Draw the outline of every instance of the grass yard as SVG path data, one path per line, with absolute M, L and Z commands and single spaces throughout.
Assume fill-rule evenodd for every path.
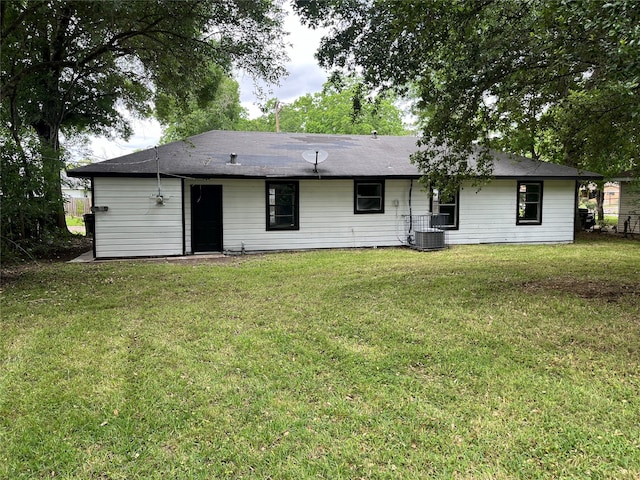
M 438 478 L 640 478 L 640 242 L 591 237 L 571 246 L 467 246 L 429 253 L 398 249 L 305 252 L 236 258 L 224 263 L 117 262 L 90 264 L 45 264 L 5 274 L 3 281 L 0 350 L 0 478 L 147 479 L 271 478 L 275 479 Z
M 85 225 L 84 220 L 82 216 L 66 216 L 66 222 L 67 226 L 80 226 L 84 227 Z

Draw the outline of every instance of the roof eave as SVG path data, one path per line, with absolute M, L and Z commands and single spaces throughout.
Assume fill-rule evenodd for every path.
M 289 175 L 285 174 L 259 174 L 254 175 L 232 174 L 214 173 L 210 174 L 196 173 L 159 173 L 162 178 L 208 179 L 213 178 L 238 179 L 267 179 L 276 178 L 307 179 L 311 180 L 318 179 L 333 179 L 376 178 L 399 179 L 420 179 L 422 175 L 418 174 L 413 175 L 409 174 L 392 175 L 374 174 L 347 174 L 333 175 L 320 172 L 312 175 L 306 174 L 293 174 Z M 87 171 L 80 172 L 71 170 L 66 174 L 71 177 L 80 178 L 114 177 L 121 178 L 130 177 L 137 178 L 156 178 L 157 173 L 145 172 L 85 172 Z
M 601 175 L 592 175 L 584 176 L 586 175 L 573 176 L 533 175 L 505 175 L 503 176 L 494 176 L 493 179 L 508 180 L 520 180 L 524 179 L 533 181 L 554 180 L 570 180 L 574 181 L 595 180 L 602 180 L 604 177 Z

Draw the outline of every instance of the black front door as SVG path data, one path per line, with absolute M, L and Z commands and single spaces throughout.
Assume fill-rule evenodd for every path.
M 222 251 L 223 226 L 222 217 L 222 186 L 216 185 L 191 185 L 192 237 L 192 249 L 194 253 L 201 252 L 218 252 Z

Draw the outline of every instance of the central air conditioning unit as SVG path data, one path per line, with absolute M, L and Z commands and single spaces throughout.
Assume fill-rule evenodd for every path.
M 437 250 L 446 248 L 446 233 L 443 227 L 446 223 L 446 214 L 427 214 L 425 215 L 410 215 L 405 217 L 405 231 L 408 244 L 413 248 L 420 250 Z
M 445 231 L 433 228 L 435 229 L 428 229 L 425 231 L 415 231 L 415 248 L 422 250 L 426 250 L 445 249 Z

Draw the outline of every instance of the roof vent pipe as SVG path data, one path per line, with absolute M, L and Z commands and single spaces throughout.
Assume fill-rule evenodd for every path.
M 234 165 L 237 164 L 237 154 L 235 153 L 231 153 L 230 156 L 230 161 L 229 163 Z
M 377 134 L 378 134 L 377 130 L 373 130 L 372 133 L 371 131 L 373 139 L 377 139 Z

